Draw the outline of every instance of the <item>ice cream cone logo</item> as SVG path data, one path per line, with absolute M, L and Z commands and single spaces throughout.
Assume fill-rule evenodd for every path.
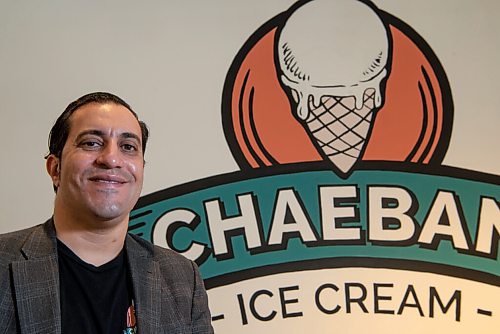
M 223 100 L 223 120 L 226 137 L 235 158 L 242 169 L 254 168 L 309 161 L 325 161 L 338 175 L 345 176 L 367 161 L 395 161 L 420 164 L 440 164 L 448 146 L 453 115 L 453 104 L 446 75 L 432 50 L 412 28 L 391 15 L 380 10 L 368 1 L 348 0 L 314 0 L 298 2 L 287 11 L 272 19 L 255 32 L 239 52 L 227 76 Z
M 360 156 L 362 151 L 374 118 L 374 109 L 381 106 L 383 97 L 381 83 L 387 76 L 388 34 L 382 21 L 371 8 L 362 2 L 349 0 L 317 0 L 306 3 L 290 15 L 279 33 L 277 50 L 281 81 L 289 90 L 295 103 L 295 113 L 304 124 L 313 141 L 324 155 L 328 159 L 343 173 L 348 173 Z M 361 24 L 351 22 L 353 17 L 357 18 Z

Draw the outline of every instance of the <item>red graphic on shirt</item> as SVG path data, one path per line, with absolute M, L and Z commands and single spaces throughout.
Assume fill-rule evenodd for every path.
M 137 332 L 136 321 L 135 312 L 135 308 L 133 302 L 128 309 L 127 312 L 127 327 L 123 332 L 123 334 L 136 334 Z
M 134 305 L 132 305 L 128 308 L 127 315 L 127 327 L 132 327 L 136 326 L 136 322 Z

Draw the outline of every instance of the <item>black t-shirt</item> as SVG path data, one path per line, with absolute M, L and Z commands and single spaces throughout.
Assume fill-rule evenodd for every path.
M 132 290 L 127 268 L 126 254 L 124 250 L 114 259 L 107 263 L 97 267 L 83 261 L 65 245 L 58 240 L 58 253 L 60 285 L 60 292 L 62 333 L 81 334 L 97 333 L 108 334 L 135 333 L 135 319 L 133 307 Z

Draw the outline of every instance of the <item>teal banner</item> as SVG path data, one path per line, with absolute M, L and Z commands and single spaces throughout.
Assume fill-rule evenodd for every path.
M 499 285 L 498 239 L 500 226 L 500 187 L 496 176 L 474 173 L 475 180 L 450 175 L 459 174 L 464 171 L 443 168 L 449 175 L 430 175 L 417 172 L 377 170 L 357 170 L 347 179 L 342 179 L 329 170 L 297 171 L 284 171 L 276 169 L 255 175 L 239 172 L 196 181 L 143 197 L 131 215 L 130 232 L 141 236 L 159 245 L 173 249 L 196 261 L 209 287 L 218 285 L 217 277 L 225 283 L 278 272 L 293 271 L 315 268 L 352 267 L 392 268 L 444 274 Z

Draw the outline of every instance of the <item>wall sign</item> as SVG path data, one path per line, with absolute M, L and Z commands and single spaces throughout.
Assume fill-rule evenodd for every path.
M 446 73 L 430 46 L 406 23 L 366 1 L 344 0 L 315 0 L 299 2 L 262 25 L 244 44 L 228 70 L 222 97 L 222 117 L 226 140 L 241 171 L 198 180 L 170 188 L 142 197 L 132 214 L 129 230 L 159 245 L 173 249 L 198 263 L 208 290 L 216 333 L 270 333 L 276 330 L 291 333 L 330 333 L 334 330 L 385 332 L 389 326 L 397 332 L 419 332 L 426 330 L 493 332 L 499 326 L 500 274 L 498 251 L 500 228 L 500 176 L 442 165 L 453 128 L 453 99 Z

